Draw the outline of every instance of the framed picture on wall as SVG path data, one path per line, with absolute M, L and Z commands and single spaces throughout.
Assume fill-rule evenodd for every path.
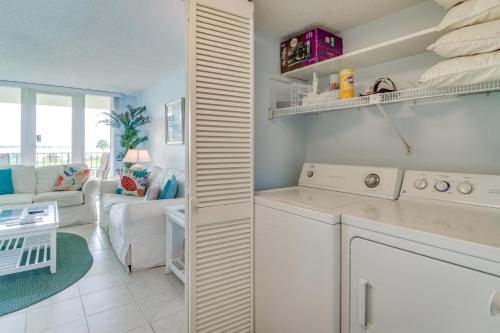
M 165 105 L 165 112 L 166 132 L 165 130 L 167 144 L 184 144 L 184 126 L 185 98 L 181 98 Z

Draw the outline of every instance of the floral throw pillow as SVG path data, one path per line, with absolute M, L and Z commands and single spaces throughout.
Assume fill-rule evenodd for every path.
M 86 181 L 90 175 L 90 170 L 87 168 L 79 168 L 71 166 L 63 166 L 62 170 L 56 181 L 56 183 L 54 187 L 54 191 L 77 191 L 81 190 L 83 185 Z
M 148 183 L 149 173 L 146 169 L 135 170 L 127 169 L 123 172 L 120 180 L 120 184 L 116 193 L 131 196 L 140 197 L 144 197 L 146 191 L 146 187 Z

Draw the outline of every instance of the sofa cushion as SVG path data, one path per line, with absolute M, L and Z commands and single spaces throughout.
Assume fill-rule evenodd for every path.
M 17 194 L 24 193 L 31 194 L 35 193 L 36 178 L 35 177 L 35 169 L 33 166 L 17 165 L 13 165 L 9 166 L 1 166 L 0 169 L 5 169 L 9 168 L 12 169 L 12 177 L 14 188 L 14 192 Z
M 150 187 L 154 186 L 158 186 L 162 188 L 164 184 L 166 179 L 168 179 L 166 176 L 169 170 L 161 167 L 159 166 L 154 166 L 151 170 L 150 174 L 149 185 Z
M 63 171 L 65 167 L 64 165 L 58 165 L 56 166 L 50 166 L 40 167 L 36 169 L 36 193 L 42 193 L 49 192 L 53 191 L 54 187 L 59 176 Z M 75 168 L 80 169 L 87 168 L 86 164 L 71 164 L 67 165 Z
M 33 202 L 33 194 L 25 193 L 18 193 L 20 194 L 0 195 L 0 205 L 8 205 L 25 204 L 29 204 Z
M 158 186 L 153 186 L 149 187 L 144 198 L 144 201 L 158 200 L 161 190 L 162 189 Z
M 47 202 L 56 201 L 59 208 L 72 206 L 76 206 L 80 205 L 84 203 L 83 193 L 80 191 L 62 191 L 60 192 L 47 192 L 36 194 L 34 200 L 35 203 L 42 202 Z
M 140 197 L 136 197 L 117 194 L 111 193 L 104 193 L 100 199 L 103 210 L 108 214 L 110 213 L 112 207 L 117 204 L 132 202 L 139 202 L 144 200 L 144 198 Z

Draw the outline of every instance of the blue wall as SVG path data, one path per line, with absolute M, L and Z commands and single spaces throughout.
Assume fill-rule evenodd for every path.
M 500 122 L 500 94 L 496 93 L 488 96 L 484 94 L 480 95 L 441 99 L 424 102 L 392 105 L 385 106 L 386 111 L 390 115 L 414 149 L 413 155 L 407 155 L 401 142 L 394 131 L 375 107 L 338 111 L 303 117 L 303 123 L 305 130 L 305 160 L 311 162 L 328 162 L 369 165 L 394 166 L 410 169 L 500 174 L 500 132 L 497 127 Z M 392 78 L 404 88 L 409 86 L 411 81 L 419 80 L 420 74 L 440 59 L 429 53 L 427 53 L 357 71 L 357 78 L 361 86 L 366 86 L 366 82 L 372 82 L 374 78 L 388 76 Z
M 256 82 L 255 97 L 255 179 L 256 189 L 296 185 L 302 162 L 314 162 L 393 166 L 405 168 L 480 173 L 500 174 L 500 94 L 471 96 L 411 104 L 388 105 L 387 111 L 415 149 L 412 155 L 407 155 L 402 144 L 393 130 L 374 107 L 357 110 L 348 110 L 296 117 L 286 117 L 267 120 L 267 109 L 271 105 L 270 90 L 276 85 L 271 78 L 279 72 L 279 37 L 256 35 L 255 78 Z M 444 14 L 443 9 L 430 0 L 405 10 L 342 33 L 347 51 L 436 25 Z M 400 88 L 410 88 L 415 86 L 421 74 L 442 59 L 429 52 L 370 67 L 355 70 L 357 92 L 363 92 L 376 78 L 388 76 L 394 79 Z
M 176 169 L 184 170 L 185 166 L 185 145 L 167 145 L 165 141 L 165 104 L 186 96 L 186 74 L 183 68 L 171 74 L 164 80 L 142 92 L 137 98 L 137 104 L 147 106 L 153 122 L 146 129 L 149 139 L 145 147 L 149 150 L 153 164 Z
M 275 77 L 279 78 L 279 39 L 261 35 L 257 35 L 255 39 L 255 113 L 254 117 L 255 149 L 255 186 L 256 190 L 276 187 L 280 187 L 296 185 L 301 166 L 304 160 L 305 147 L 304 128 L 303 123 L 300 118 L 275 119 L 271 121 L 268 117 L 268 110 L 271 104 L 271 89 L 280 87 L 284 84 L 276 81 Z

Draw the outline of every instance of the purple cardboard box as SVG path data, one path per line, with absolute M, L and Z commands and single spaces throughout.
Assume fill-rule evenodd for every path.
M 341 55 L 343 54 L 342 38 L 336 35 L 321 29 L 317 28 L 315 29 L 294 37 L 281 43 L 280 50 L 281 73 L 283 73 Z

